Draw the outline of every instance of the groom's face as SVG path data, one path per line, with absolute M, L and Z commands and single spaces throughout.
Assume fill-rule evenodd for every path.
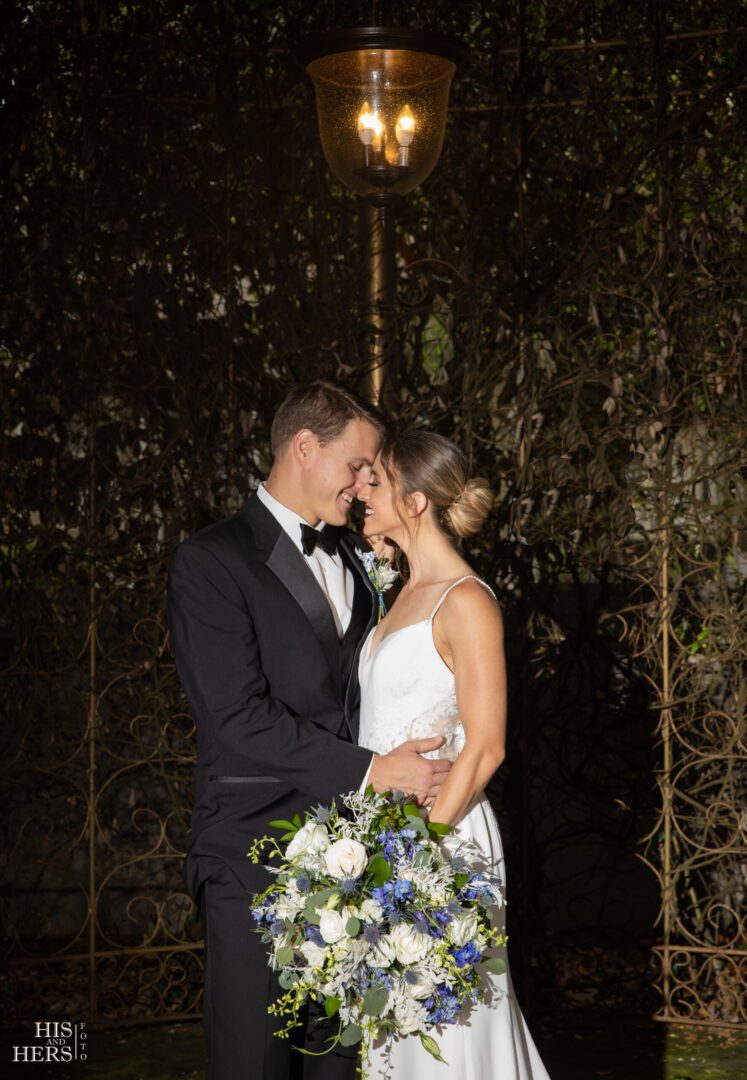
M 372 467 L 380 447 L 380 436 L 375 427 L 365 420 L 350 420 L 339 437 L 322 444 L 312 435 L 307 444 L 308 448 L 304 470 L 304 488 L 309 514 L 330 524 L 341 525 L 346 522 L 352 501 L 369 481 Z

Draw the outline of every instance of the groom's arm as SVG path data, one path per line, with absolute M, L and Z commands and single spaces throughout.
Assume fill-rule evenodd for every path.
M 241 590 L 220 560 L 207 549 L 189 542 L 176 549 L 169 571 L 168 614 L 171 647 L 182 684 L 198 723 L 211 725 L 216 738 L 232 751 L 247 758 L 247 771 L 270 774 L 322 801 L 359 786 L 371 763 L 371 752 L 335 736 L 326 725 L 339 728 L 343 715 L 341 709 L 331 713 L 295 716 L 270 692 L 262 668 L 255 629 Z

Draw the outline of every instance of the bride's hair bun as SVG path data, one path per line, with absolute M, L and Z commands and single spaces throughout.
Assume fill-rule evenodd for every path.
M 478 477 L 469 480 L 462 491 L 445 510 L 443 516 L 445 524 L 456 537 L 467 537 L 477 534 L 493 506 L 494 498 L 492 490 L 484 478 Z
M 494 503 L 494 495 L 484 478 L 469 478 L 467 456 L 455 443 L 436 433 L 414 428 L 389 435 L 382 450 L 382 463 L 398 495 L 406 497 L 420 491 L 427 496 L 438 524 L 450 536 L 459 538 L 471 536 L 479 531 Z

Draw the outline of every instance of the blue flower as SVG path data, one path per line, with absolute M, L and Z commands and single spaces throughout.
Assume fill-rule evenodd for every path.
M 393 881 L 388 881 L 381 886 L 375 887 L 371 890 L 372 897 L 377 901 L 387 915 L 391 918 L 400 904 L 414 897 L 414 887 L 408 879 L 398 879 Z
M 386 830 L 379 834 L 376 838 L 381 845 L 383 853 L 391 865 L 403 860 L 411 861 L 417 851 L 422 849 L 422 845 L 414 841 L 418 835 L 416 830 L 406 827 L 400 830 Z
M 270 926 L 270 930 L 273 936 L 279 936 L 285 929 L 285 922 L 281 919 L 276 919 L 271 922 Z
M 305 935 L 307 940 L 320 947 L 324 947 L 326 944 L 317 926 L 309 923 L 305 928 Z
M 343 894 L 348 895 L 355 893 L 358 888 L 358 882 L 352 878 L 343 878 L 340 883 L 340 888 Z
M 474 942 L 467 942 L 465 945 L 457 949 L 450 949 L 449 952 L 454 959 L 458 967 L 462 967 L 476 964 L 482 957 L 482 953 Z
M 310 880 L 308 876 L 304 875 L 298 875 L 295 880 L 296 882 L 296 886 L 300 892 L 304 893 L 309 891 L 310 887 Z
M 468 882 L 462 887 L 461 894 L 465 899 L 474 900 L 486 895 L 490 896 L 494 896 L 494 886 L 485 877 L 480 871 L 471 875 Z
M 439 984 L 434 995 L 430 995 L 423 1003 L 428 1015 L 429 1021 L 434 1024 L 449 1023 L 453 1022 L 460 1010 L 459 1002 L 453 991 L 443 984 Z

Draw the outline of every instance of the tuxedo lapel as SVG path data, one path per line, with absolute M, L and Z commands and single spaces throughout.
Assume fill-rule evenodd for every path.
M 251 497 L 241 512 L 249 521 L 257 548 L 268 552 L 266 566 L 285 587 L 303 612 L 320 642 L 331 671 L 338 694 L 343 694 L 340 655 L 340 642 L 329 602 L 303 557 L 274 517 L 256 496 Z
M 351 532 L 342 538 L 340 542 L 340 552 L 344 563 L 354 575 L 355 587 L 353 613 L 346 637 L 346 642 L 349 634 L 352 653 L 348 667 L 349 676 L 345 688 L 345 711 L 353 738 L 357 741 L 358 730 L 356 724 L 350 724 L 354 711 L 353 706 L 358 690 L 357 670 L 361 646 L 375 620 L 377 610 L 375 592 L 364 566 L 354 551 L 360 546 Z
M 354 533 L 348 532 L 341 537 L 339 546 L 343 560 L 351 571 L 363 582 L 373 601 L 375 594 L 370 578 L 361 560 L 356 551 L 367 551 Z

